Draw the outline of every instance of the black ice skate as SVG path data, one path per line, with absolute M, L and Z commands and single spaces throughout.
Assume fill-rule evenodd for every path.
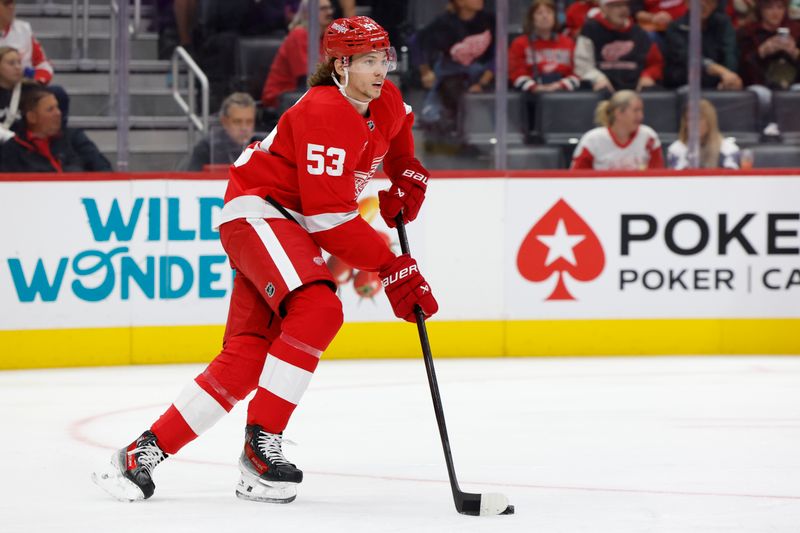
M 261 427 L 256 425 L 247 425 L 246 430 L 246 438 L 244 448 L 239 461 L 239 467 L 241 475 L 235 494 L 240 498 L 248 500 L 275 503 L 291 503 L 296 497 L 296 485 L 302 482 L 303 474 L 294 464 L 289 463 L 283 455 L 281 447 L 283 439 L 282 435 L 265 432 Z
M 148 430 L 127 447 L 120 450 L 112 455 L 110 468 L 92 473 L 92 480 L 114 497 L 122 501 L 135 501 L 147 499 L 153 495 L 155 488 L 152 478 L 152 469 L 169 456 L 157 444 L 156 436 Z

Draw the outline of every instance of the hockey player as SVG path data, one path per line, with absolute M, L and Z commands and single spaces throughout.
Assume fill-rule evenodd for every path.
M 400 212 L 406 222 L 414 220 L 424 199 L 429 174 L 414 156 L 411 107 L 404 105 L 399 91 L 385 76 L 396 65 L 396 57 L 383 28 L 366 16 L 335 20 L 326 31 L 323 44 L 327 57 L 309 81 L 310 90 L 282 116 L 276 128 L 262 141 L 251 144 L 232 166 L 219 228 L 221 241 L 236 272 L 222 352 L 191 382 L 162 416 L 135 441 L 112 456 L 111 469 L 93 474 L 93 480 L 119 500 L 141 500 L 151 497 L 155 487 L 151 476 L 155 466 L 209 428 L 252 391 L 257 390 L 248 407 L 244 446 L 239 461 L 240 479 L 235 493 L 246 500 L 285 503 L 293 501 L 304 473 L 284 457 L 281 435 L 308 385 L 321 356 L 342 325 L 342 309 L 332 277 L 321 255 L 320 247 L 361 270 L 378 272 L 396 316 L 413 322 L 416 304 L 430 317 L 439 307 L 413 259 L 407 255 L 395 256 L 378 233 L 358 215 L 357 197 L 382 161 L 392 184 L 388 190 L 379 192 L 381 215 L 391 227 Z

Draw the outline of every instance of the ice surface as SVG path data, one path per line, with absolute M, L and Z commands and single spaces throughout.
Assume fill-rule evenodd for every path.
M 504 493 L 517 508 L 514 516 L 472 517 L 458 515 L 454 510 L 422 361 L 323 361 L 286 434 L 299 444 L 284 451 L 307 474 L 295 502 L 286 506 L 239 501 L 234 494 L 246 409 L 245 402 L 203 436 L 155 470 L 156 495 L 146 502 L 119 503 L 91 483 L 90 471 L 147 428 L 203 366 L 187 365 L 0 372 L 0 472 L 0 532 L 277 532 L 297 531 L 444 532 L 709 532 L 800 532 L 800 357 L 626 357 L 436 361 L 457 472 L 464 491 Z

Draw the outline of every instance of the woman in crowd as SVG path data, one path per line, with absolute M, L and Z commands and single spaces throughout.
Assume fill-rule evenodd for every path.
M 555 32 L 556 8 L 553 0 L 534 0 L 528 10 L 524 25 L 524 34 L 514 39 L 511 44 L 508 57 L 509 67 L 509 79 L 517 90 L 534 93 L 576 89 L 581 82 L 573 71 L 573 55 L 575 43 L 569 36 Z
M 713 104 L 703 98 L 700 102 L 699 132 L 700 140 L 700 157 L 699 164 L 700 168 L 719 168 L 738 169 L 740 165 L 740 155 L 739 148 L 732 139 L 723 137 L 719 130 L 717 114 Z M 686 113 L 684 113 L 680 124 L 679 138 L 669 146 L 667 154 L 667 167 L 678 170 L 689 168 L 688 153 L 688 130 Z
M 659 137 L 653 129 L 642 123 L 644 117 L 642 100 L 636 92 L 629 90 L 616 91 L 611 98 L 598 104 L 595 115 L 595 120 L 599 127 L 593 129 L 584 134 L 574 152 L 571 169 L 589 169 L 606 170 L 610 169 L 637 170 L 660 168 L 664 167 Z
M 22 118 L 19 109 L 22 92 L 23 68 L 20 54 L 16 49 L 8 46 L 0 46 L 0 142 L 4 142 L 14 136 L 12 126 Z

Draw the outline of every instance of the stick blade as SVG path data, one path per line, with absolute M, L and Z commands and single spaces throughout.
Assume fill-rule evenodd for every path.
M 514 514 L 514 506 L 509 504 L 508 498 L 502 494 L 496 493 L 472 494 L 474 493 L 461 493 L 456 503 L 456 507 L 459 513 L 474 516 L 493 516 L 505 514 Z

